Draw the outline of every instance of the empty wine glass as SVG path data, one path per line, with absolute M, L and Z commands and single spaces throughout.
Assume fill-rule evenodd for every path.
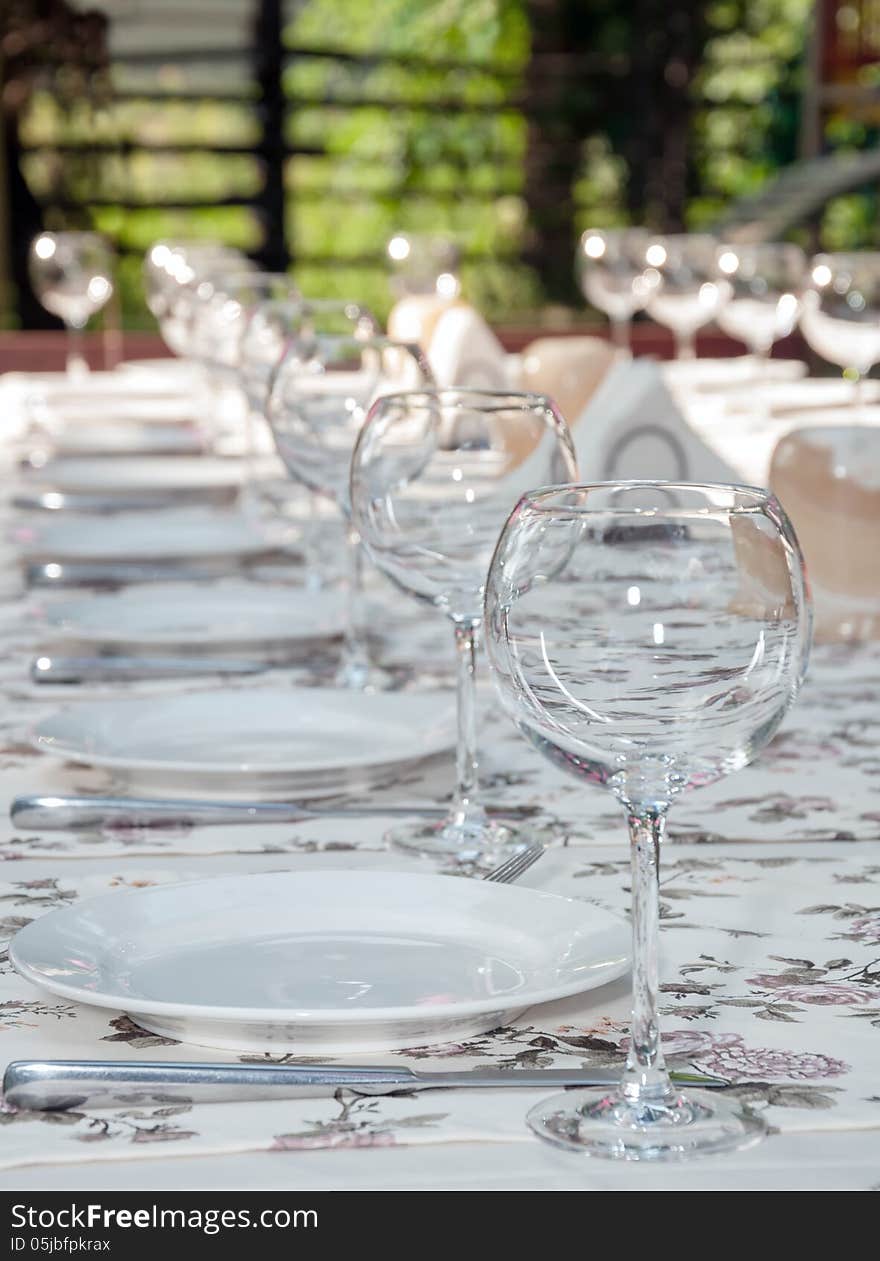
M 653 237 L 645 249 L 645 278 L 649 288 L 646 308 L 652 319 L 671 330 L 674 334 L 677 359 L 693 359 L 696 355 L 696 334 L 699 329 L 713 320 L 730 294 L 731 287 L 728 281 L 718 276 L 715 265 L 717 243 L 713 237 L 703 234 L 684 234 Z
M 601 229 L 589 228 L 581 235 L 577 255 L 577 271 L 584 295 L 589 303 L 609 317 L 614 345 L 629 352 L 632 316 L 645 305 L 652 289 L 651 277 L 646 275 L 645 254 L 651 239 L 647 231 L 639 228 Z
M 276 447 L 291 477 L 336 505 L 347 522 L 348 612 L 341 663 L 336 676 L 337 686 L 374 691 L 388 684 L 387 676 L 371 660 L 363 613 L 362 582 L 363 551 L 357 525 L 350 519 L 349 474 L 353 448 L 371 404 L 385 392 L 434 384 L 429 367 L 419 348 L 380 337 L 368 338 L 352 335 L 320 335 L 292 344 L 273 377 L 267 411 Z
M 864 392 L 862 384 L 873 366 L 880 361 L 880 252 L 864 252 L 815 255 L 809 269 L 810 288 L 804 293 L 800 327 L 810 347 L 825 360 L 842 368 L 846 377 L 853 381 L 853 401 L 857 406 L 863 401 Z
M 264 301 L 297 302 L 300 296 L 298 288 L 292 276 L 287 273 L 272 273 L 260 271 L 246 263 L 230 271 L 210 268 L 196 288 L 191 325 L 191 355 L 228 382 L 240 386 L 239 370 L 242 338 L 259 305 Z
M 367 338 L 380 334 L 379 321 L 364 307 L 351 301 L 280 298 L 262 298 L 243 328 L 238 349 L 238 379 L 246 400 L 248 417 L 247 456 L 243 490 L 245 508 L 262 520 L 268 517 L 277 519 L 298 514 L 291 492 L 295 487 L 281 465 L 277 475 L 272 465 L 279 460 L 266 411 L 273 376 L 286 352 L 301 356 L 303 347 L 318 335 L 340 335 Z M 327 568 L 323 539 L 325 528 L 321 520 L 320 497 L 300 484 L 300 496 L 304 492 L 310 501 L 305 521 L 298 513 L 305 585 L 315 590 L 324 585 Z
M 576 459 L 568 428 L 552 402 L 541 395 L 450 389 L 390 395 L 375 402 L 353 453 L 351 471 L 352 516 L 374 562 L 402 589 L 443 611 L 453 624 L 458 665 L 458 738 L 456 791 L 447 818 L 438 823 L 408 825 L 391 833 L 390 841 L 401 848 L 467 862 L 481 856 L 492 857 L 518 839 L 513 830 L 489 819 L 480 800 L 475 715 L 475 653 L 486 574 L 499 529 L 519 495 L 532 486 L 576 477 Z
M 144 289 L 148 307 L 157 320 L 162 337 L 169 349 L 177 356 L 188 358 L 192 352 L 192 325 L 195 306 L 198 300 L 198 287 L 211 273 L 241 271 L 251 273 L 256 269 L 241 251 L 212 242 L 203 241 L 185 242 L 162 242 L 156 243 L 147 253 L 143 269 Z
M 776 341 L 790 334 L 796 326 L 801 307 L 801 297 L 806 281 L 807 263 L 802 250 L 793 244 L 772 242 L 752 244 L 723 244 L 716 252 L 717 278 L 729 286 L 729 298 L 718 309 L 717 322 L 723 331 L 746 345 L 755 359 L 760 375 Z
M 154 243 L 145 254 L 142 266 L 142 277 L 146 306 L 158 321 L 166 314 L 170 294 L 176 285 L 176 273 L 186 257 L 188 251 L 200 255 L 213 254 L 230 264 L 234 260 L 244 262 L 245 256 L 239 252 L 216 242 L 200 240 L 176 240 L 164 239 Z
M 790 523 L 771 493 L 747 487 L 646 482 L 624 482 L 547 489 L 523 497 L 509 518 L 492 561 L 485 603 L 487 649 L 501 702 L 520 730 L 551 762 L 584 781 L 605 786 L 620 800 L 628 818 L 632 864 L 633 1008 L 626 1065 L 617 1091 L 592 1090 L 555 1096 L 533 1108 L 528 1121 L 537 1134 L 558 1146 L 616 1159 L 661 1160 L 744 1147 L 765 1133 L 764 1123 L 739 1104 L 705 1091 L 679 1092 L 665 1069 L 658 1022 L 659 857 L 668 807 L 681 792 L 710 783 L 748 764 L 771 738 L 797 694 L 807 664 L 811 619 L 801 553 Z
M 72 378 L 82 377 L 89 370 L 83 351 L 83 331 L 89 319 L 106 304 L 113 292 L 112 254 L 108 243 L 97 232 L 43 232 L 30 244 L 29 271 L 34 290 L 45 308 L 62 319 L 67 329 L 67 373 Z

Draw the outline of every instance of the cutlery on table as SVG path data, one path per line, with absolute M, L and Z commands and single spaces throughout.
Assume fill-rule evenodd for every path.
M 270 659 L 259 661 L 220 657 L 214 658 L 198 656 L 160 656 L 130 657 L 121 655 L 69 656 L 40 655 L 32 661 L 29 671 L 31 682 L 49 684 L 75 684 L 87 682 L 148 680 L 152 678 L 184 678 L 207 674 L 259 674 L 275 668 L 278 663 Z
M 26 564 L 24 573 L 28 586 L 47 588 L 118 586 L 146 582 L 187 581 L 193 582 L 213 580 L 232 573 L 246 572 L 249 566 L 281 561 L 286 565 L 296 558 L 294 553 L 271 548 L 264 553 L 249 555 L 238 563 L 223 557 L 215 563 L 164 562 L 43 562 Z
M 322 818 L 393 817 L 411 815 L 433 818 L 445 818 L 447 807 L 424 805 L 354 805 L 350 806 L 312 805 L 297 801 L 220 801 L 173 799 L 150 799 L 48 795 L 17 796 L 10 807 L 10 819 L 19 827 L 40 830 L 96 831 L 130 827 L 172 828 L 249 823 L 293 823 Z M 532 806 L 490 808 L 490 813 L 501 818 L 530 818 L 537 812 Z
M 8 1064 L 2 1083 L 6 1103 L 27 1110 L 60 1110 L 90 1106 L 128 1106 L 139 1103 L 212 1102 L 290 1098 L 300 1096 L 328 1096 L 341 1086 L 369 1096 L 447 1088 L 494 1089 L 498 1088 L 557 1089 L 564 1087 L 618 1086 L 620 1067 L 589 1069 L 476 1069 L 461 1071 L 423 1072 L 403 1067 L 323 1065 L 226 1064 L 98 1061 L 19 1061 Z M 675 1084 L 721 1089 L 729 1084 L 724 1080 L 692 1073 L 670 1073 Z
M 101 495 L 65 492 L 47 490 L 17 493 L 11 501 L 14 508 L 24 511 L 64 511 L 103 515 L 132 512 L 151 511 L 180 507 L 180 497 L 171 494 L 151 493 L 120 495 Z M 220 505 L 232 502 L 239 493 L 238 487 L 234 486 L 230 488 L 187 489 L 187 503 L 203 503 Z

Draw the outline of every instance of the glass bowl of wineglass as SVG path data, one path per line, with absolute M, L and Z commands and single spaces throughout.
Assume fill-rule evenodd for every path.
M 357 522 L 352 519 L 350 496 L 350 465 L 355 444 L 370 407 L 383 394 L 402 389 L 434 385 L 428 362 L 417 347 L 383 338 L 349 334 L 326 334 L 296 341 L 289 348 L 274 375 L 266 409 L 277 450 L 290 476 L 335 506 L 345 522 L 348 606 L 342 656 L 335 680 L 337 686 L 373 692 L 389 685 L 388 675 L 372 661 L 364 614 L 363 587 L 363 548 Z
M 638 228 L 604 229 L 589 228 L 581 236 L 577 253 L 577 273 L 586 301 L 609 317 L 614 344 L 621 350 L 630 351 L 632 316 L 645 306 L 651 291 L 651 279 L 646 275 L 645 254 L 651 239 L 647 230 Z
M 289 372 L 297 361 L 303 362 L 303 348 L 314 342 L 314 337 L 334 335 L 368 338 L 380 335 L 380 323 L 366 307 L 351 301 L 330 299 L 276 298 L 262 298 L 243 327 L 238 350 L 238 379 L 246 401 L 248 433 L 246 463 L 242 494 L 246 510 L 260 520 L 295 518 L 298 526 L 304 584 L 313 590 L 325 586 L 337 566 L 333 548 L 326 546 L 327 525 L 325 501 L 302 483 L 289 478 L 277 452 L 267 416 L 268 402 L 274 376 L 286 354 L 290 356 Z
M 399 848 L 463 864 L 497 858 L 508 847 L 522 843 L 516 831 L 488 817 L 480 799 L 475 715 L 476 649 L 487 570 L 498 533 L 513 504 L 530 485 L 576 477 L 576 460 L 569 430 L 554 404 L 542 395 L 457 389 L 392 394 L 375 402 L 356 445 L 351 464 L 351 502 L 354 522 L 374 562 L 399 588 L 447 615 L 454 633 L 458 671 L 459 724 L 456 791 L 447 817 L 439 822 L 398 827 L 388 838 Z
M 807 262 L 803 251 L 795 245 L 783 242 L 722 244 L 716 251 L 717 279 L 729 286 L 729 298 L 719 308 L 716 318 L 721 330 L 746 345 L 754 358 L 757 377 L 761 377 L 775 342 L 791 334 L 797 324 L 801 308 L 801 297 L 806 284 Z
M 617 1091 L 593 1090 L 558 1095 L 537 1105 L 527 1119 L 537 1135 L 560 1147 L 615 1159 L 668 1160 L 747 1146 L 766 1132 L 762 1121 L 738 1103 L 710 1091 L 681 1091 L 671 1083 L 664 1062 L 658 1015 L 659 865 L 668 809 L 679 796 L 746 766 L 768 744 L 795 698 L 806 670 L 811 630 L 810 604 L 800 549 L 788 518 L 770 492 L 749 487 L 648 482 L 552 487 L 523 496 L 505 525 L 491 564 L 485 599 L 485 641 L 500 701 L 523 735 L 553 764 L 585 783 L 601 786 L 618 800 L 627 819 L 632 867 L 633 1003 L 627 1060 Z
M 48 311 L 62 319 L 67 331 L 67 373 L 72 378 L 82 377 L 88 370 L 83 350 L 83 331 L 89 319 L 106 305 L 114 291 L 112 250 L 106 240 L 99 233 L 80 231 L 42 232 L 30 243 L 29 270 L 32 285 L 41 303 Z
M 694 359 L 696 355 L 696 332 L 715 319 L 730 295 L 731 287 L 727 280 L 718 276 L 716 269 L 717 242 L 712 236 L 705 234 L 674 234 L 651 238 L 645 249 L 645 277 L 649 287 L 646 308 L 651 318 L 674 333 L 677 359 Z
M 864 399 L 863 383 L 873 366 L 880 361 L 880 252 L 864 251 L 849 253 L 819 254 L 812 259 L 809 270 L 809 287 L 804 294 L 799 326 L 810 347 L 825 360 L 843 369 L 844 376 L 853 382 L 853 403 L 859 407 Z

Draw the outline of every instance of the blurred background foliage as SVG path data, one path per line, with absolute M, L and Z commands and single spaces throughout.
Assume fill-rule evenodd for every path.
M 391 300 L 383 253 L 395 231 L 436 232 L 454 237 L 462 250 L 464 290 L 492 319 L 509 324 L 550 306 L 555 320 L 579 307 L 570 267 L 578 231 L 587 226 L 645 220 L 658 228 L 711 226 L 731 203 L 759 188 L 776 170 L 796 159 L 811 0 L 707 0 L 703 3 L 594 0 L 297 0 L 284 6 L 284 62 L 286 236 L 297 277 L 304 293 L 353 296 L 385 314 Z M 43 207 L 46 227 L 92 223 L 118 243 L 124 316 L 128 326 L 147 325 L 139 286 L 140 254 L 156 238 L 206 236 L 261 253 L 265 226 L 255 205 L 263 182 L 258 102 L 249 63 L 249 5 L 226 5 L 228 43 L 240 45 L 240 59 L 187 49 L 168 6 L 108 0 L 113 94 L 64 96 L 56 81 L 37 83 L 19 114 L 20 163 L 29 188 Z M 824 245 L 876 244 L 876 198 L 868 193 L 838 199 L 827 206 L 820 231 Z M 839 150 L 876 144 L 876 128 L 842 115 L 827 121 L 825 143 Z M 568 188 L 540 200 L 553 154 L 576 144 Z M 154 55 L 113 38 L 149 9 L 155 26 Z M 683 128 L 684 154 L 651 169 L 658 135 Z M 660 82 L 643 95 L 644 65 L 659 66 Z M 554 38 L 572 57 L 554 61 Z M 200 39 L 209 46 L 215 35 L 203 25 Z

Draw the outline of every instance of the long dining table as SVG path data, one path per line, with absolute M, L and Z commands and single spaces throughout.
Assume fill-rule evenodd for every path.
M 522 1088 L 428 1092 L 376 1098 L 338 1091 L 323 1098 L 79 1109 L 50 1113 L 0 1107 L 0 1180 L 8 1190 L 167 1189 L 880 1189 L 880 1090 L 876 1072 L 880 1009 L 880 645 L 816 645 L 803 692 L 771 745 L 755 765 L 679 800 L 673 808 L 661 875 L 663 1043 L 670 1066 L 723 1078 L 728 1092 L 764 1115 L 771 1135 L 749 1151 L 670 1166 L 624 1165 L 570 1155 L 545 1146 L 525 1127 L 525 1113 L 548 1092 Z M 426 861 L 389 851 L 383 838 L 391 820 L 375 817 L 157 830 L 128 827 L 97 833 L 20 831 L 8 819 L 8 805 L 17 794 L 116 792 L 113 772 L 47 758 L 30 743 L 35 722 L 60 707 L 102 697 L 145 696 L 222 686 L 234 707 L 236 689 L 254 681 L 235 677 L 51 685 L 30 680 L 28 664 L 46 639 L 38 606 L 59 596 L 25 588 L 17 550 L 34 520 L 11 503 L 19 483 L 10 458 L 3 483 L 0 651 L 0 937 L 4 941 L 30 921 L 83 897 L 224 873 L 332 870 L 424 870 Z M 521 883 L 581 901 L 585 918 L 596 907 L 627 913 L 630 863 L 622 808 L 598 787 L 581 784 L 549 766 L 500 712 L 485 678 L 480 690 L 483 779 L 488 802 L 524 808 L 530 834 L 549 848 Z M 615 1067 L 625 1060 L 630 986 L 627 977 L 586 994 L 531 1009 L 514 1024 L 464 1042 L 392 1051 L 383 1059 L 418 1069 Z M 58 999 L 33 986 L 0 962 L 0 1026 L 5 1062 L 22 1059 L 181 1060 L 230 1061 L 232 1054 L 185 1046 L 140 1028 L 127 1016 Z M 441 616 L 418 607 L 374 575 L 371 621 L 379 654 L 398 688 L 435 691 L 438 706 L 448 704 L 454 669 L 451 638 Z M 454 782 L 451 752 L 387 778 L 370 793 L 370 805 L 446 802 Z M 270 670 L 261 680 L 277 691 L 327 679 L 327 653 Z M 301 581 L 294 558 L 288 567 L 253 565 L 248 576 L 255 584 Z M 0 381 L 0 410 L 10 417 L 21 400 L 21 382 Z

